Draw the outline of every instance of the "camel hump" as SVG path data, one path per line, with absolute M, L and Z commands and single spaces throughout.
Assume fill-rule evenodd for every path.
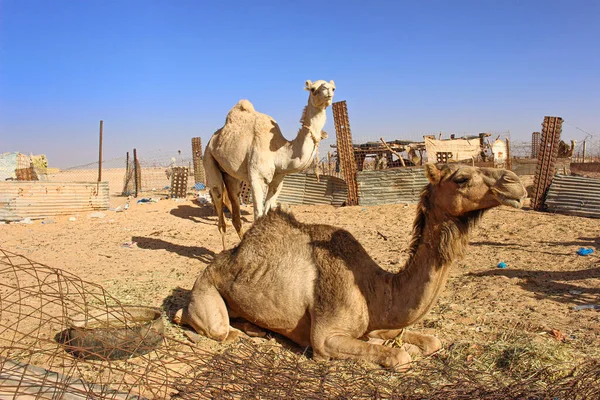
M 255 112 L 255 109 L 253 105 L 250 101 L 246 99 L 242 99 L 235 105 L 231 111 L 235 110 L 246 111 L 253 113 Z

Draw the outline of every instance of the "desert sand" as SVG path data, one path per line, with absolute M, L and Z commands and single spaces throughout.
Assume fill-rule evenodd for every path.
M 453 267 L 446 289 L 432 312 L 415 328 L 437 335 L 447 348 L 457 343 L 491 343 L 508 330 L 517 329 L 552 346 L 557 345 L 552 330 L 562 333 L 573 358 L 597 357 L 600 353 L 600 312 L 592 309 L 574 310 L 575 305 L 600 304 L 600 264 L 598 254 L 600 243 L 600 225 L 598 220 L 536 212 L 526 208 L 519 210 L 502 207 L 488 212 L 472 234 L 467 257 Z M 173 294 L 189 291 L 198 275 L 222 248 L 212 205 L 189 199 L 162 199 L 154 203 L 138 203 L 133 198 L 127 211 L 103 211 L 104 218 L 90 218 L 90 213 L 53 217 L 45 221 L 37 220 L 30 224 L 0 224 L 0 248 L 23 255 L 37 262 L 65 270 L 104 287 L 123 303 L 161 307 Z M 371 207 L 293 206 L 291 210 L 301 222 L 330 224 L 349 230 L 384 269 L 399 270 L 406 256 L 416 205 L 388 205 Z M 111 197 L 111 208 L 123 207 L 128 199 L 124 197 Z M 242 213 L 247 228 L 252 221 L 252 207 L 243 207 Z M 240 241 L 231 226 L 227 234 L 228 247 Z M 587 257 L 575 254 L 579 247 L 591 247 L 596 251 Z M 182 328 L 168 323 L 167 333 L 181 337 Z M 199 346 L 220 346 L 207 339 Z M 507 268 L 497 268 L 499 262 L 507 263 Z

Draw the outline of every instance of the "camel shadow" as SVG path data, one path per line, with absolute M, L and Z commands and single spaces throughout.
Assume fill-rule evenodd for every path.
M 480 246 L 501 247 L 512 250 L 523 251 L 524 248 L 523 243 L 513 242 L 505 242 L 483 241 L 472 241 L 469 246 L 476 246 L 476 247 Z M 557 256 L 570 256 L 576 253 L 567 253 L 551 251 L 544 251 L 535 249 L 535 252 L 538 253 L 547 254 Z M 531 246 L 534 247 L 536 243 L 531 243 Z
M 579 286 L 568 282 L 573 281 L 596 279 L 600 279 L 600 267 L 573 271 L 536 271 L 512 269 L 499 269 L 467 274 L 467 276 L 479 277 L 496 276 L 505 276 L 509 278 L 520 278 L 518 285 L 524 289 L 533 293 L 539 298 L 547 298 L 557 302 L 566 303 L 585 304 L 596 303 L 600 294 L 600 287 L 591 288 Z
M 137 242 L 137 247 L 152 250 L 166 250 L 185 257 L 196 259 L 207 264 L 213 260 L 215 253 L 212 251 L 203 247 L 188 246 L 184 246 L 168 242 L 157 238 L 140 237 L 134 236 L 131 240 Z
M 212 225 L 217 225 L 217 216 L 212 205 L 208 204 L 200 204 L 199 202 L 195 201 L 200 207 L 196 207 L 188 205 L 180 205 L 170 211 L 171 215 L 184 219 L 190 220 L 194 222 Z M 251 215 L 247 210 L 240 210 L 241 220 L 246 223 L 252 223 L 244 216 Z M 225 209 L 224 215 L 231 220 L 231 213 Z
M 600 237 L 595 238 L 593 237 L 579 237 L 576 241 L 560 242 L 543 241 L 539 243 L 547 244 L 551 246 L 560 246 L 573 247 L 571 246 L 580 247 L 595 247 L 596 249 L 600 249 Z
M 178 286 L 172 290 L 170 294 L 162 301 L 161 307 L 164 311 L 169 321 L 173 321 L 174 316 L 176 312 L 180 309 L 184 307 L 189 303 L 191 296 L 191 290 L 185 289 Z

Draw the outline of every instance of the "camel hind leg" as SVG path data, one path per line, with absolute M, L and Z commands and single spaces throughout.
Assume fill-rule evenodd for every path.
M 223 249 L 226 248 L 225 238 L 226 230 L 226 226 L 223 209 L 224 199 L 224 179 L 223 174 L 216 161 L 212 156 L 209 151 L 206 151 L 204 158 L 204 165 L 207 183 L 214 207 L 218 217 L 218 228 L 221 235 Z
M 241 191 L 240 180 L 237 179 L 227 174 L 223 174 L 225 186 L 227 191 L 227 198 L 229 199 L 230 203 L 229 209 L 231 213 L 233 226 L 236 230 L 240 239 L 242 239 L 243 233 L 242 228 L 240 206 L 240 200 L 239 200 Z
M 182 309 L 178 310 L 174 318 L 174 322 L 178 324 L 191 326 L 197 332 L 217 341 L 224 341 L 227 337 L 229 333 L 229 318 L 226 305 L 222 297 L 214 285 L 202 274 L 197 280 L 192 290 L 191 298 L 189 304 Z

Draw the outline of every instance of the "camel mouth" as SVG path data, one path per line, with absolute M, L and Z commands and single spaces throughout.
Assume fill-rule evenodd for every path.
M 526 195 L 519 198 L 511 197 L 508 196 L 498 192 L 496 192 L 495 195 L 499 202 L 503 205 L 519 209 L 523 207 L 525 198 L 526 198 Z

